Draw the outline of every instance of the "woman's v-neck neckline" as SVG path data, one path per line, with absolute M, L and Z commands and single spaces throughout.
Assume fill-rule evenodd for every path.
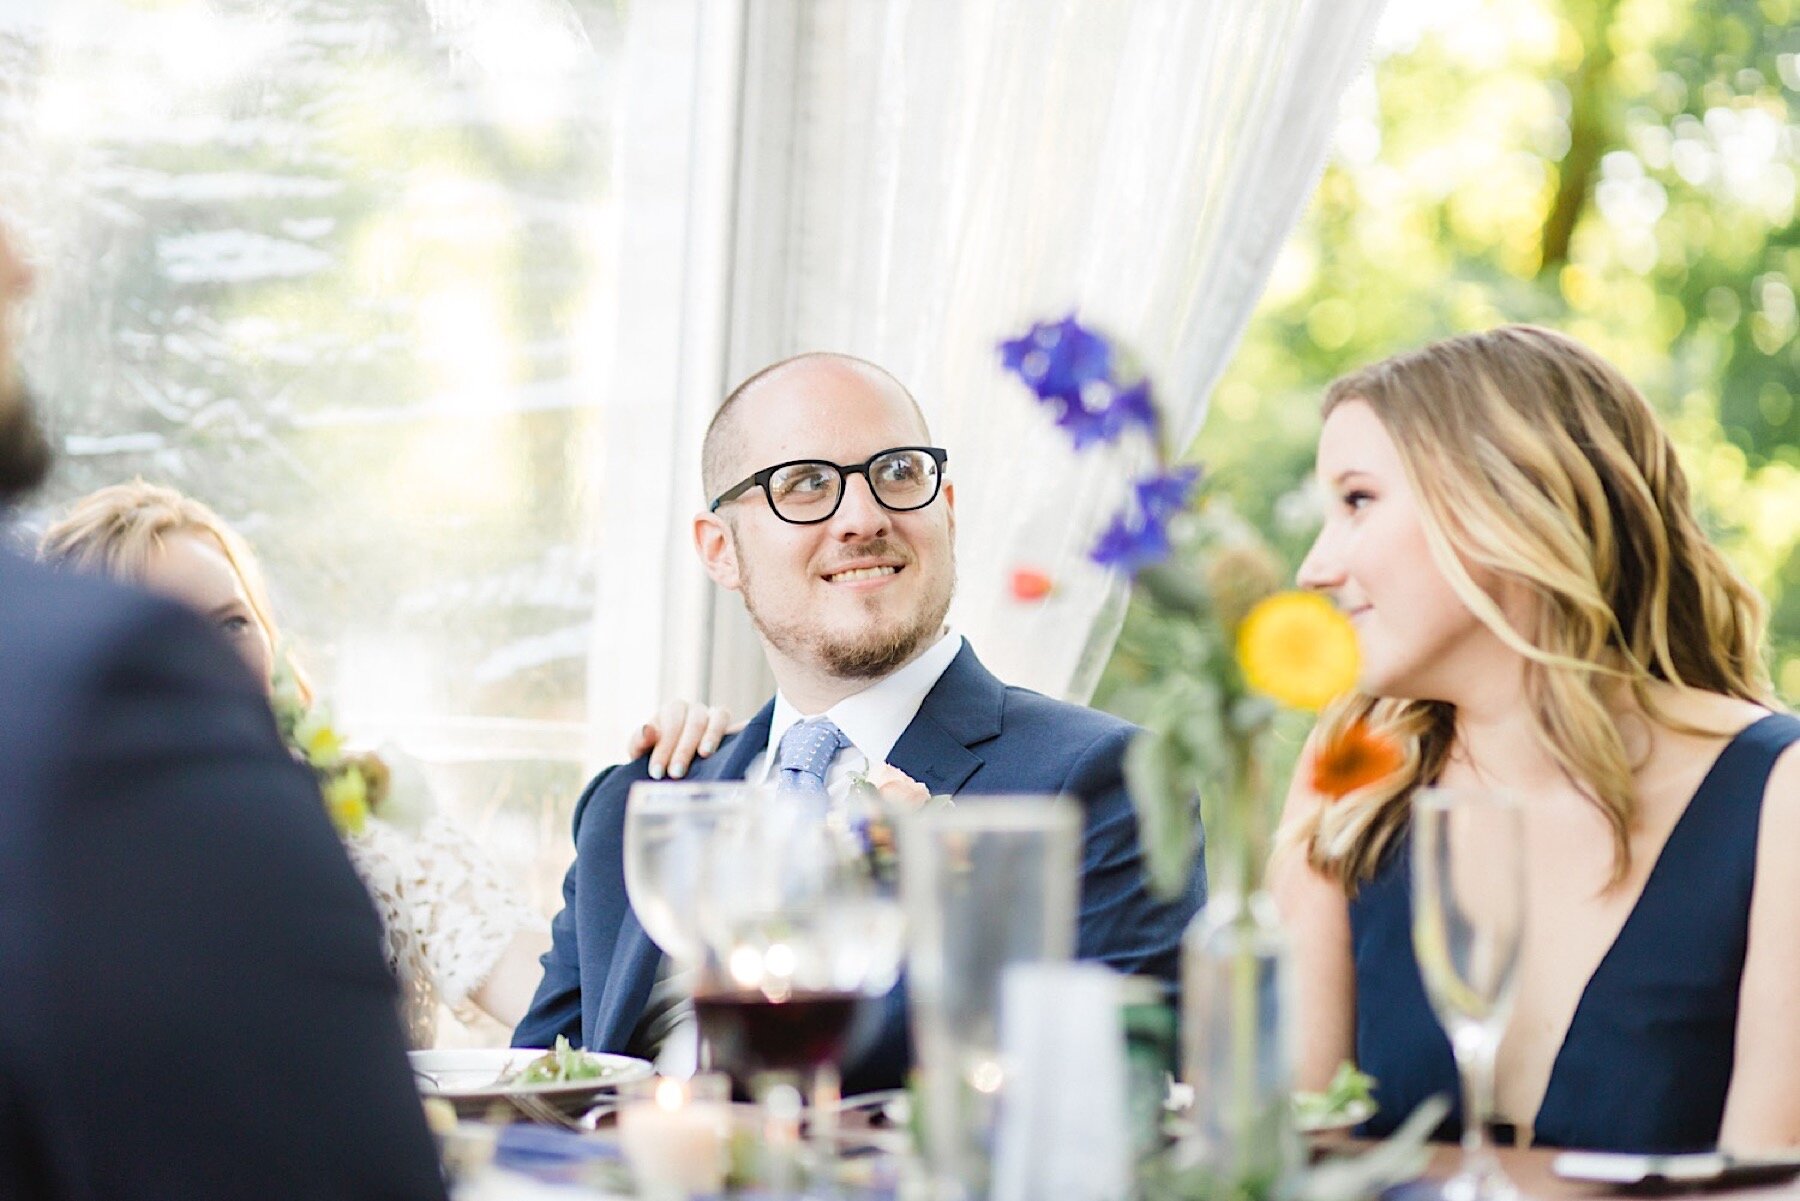
M 1567 1055 L 1573 1035 L 1588 1009 L 1596 984 L 1620 955 L 1620 950 L 1640 920 L 1647 899 L 1669 873 L 1664 866 L 1670 862 L 1670 850 L 1694 823 L 1691 819 L 1697 804 L 1711 790 L 1722 767 L 1735 747 L 1766 722 L 1779 719 L 1780 714 L 1771 712 L 1752 721 L 1737 731 L 1720 749 L 1670 829 L 1629 911 L 1577 996 L 1577 1001 L 1561 1038 L 1530 1126 L 1534 1142 L 1548 1102 L 1556 1091 L 1559 1072 Z

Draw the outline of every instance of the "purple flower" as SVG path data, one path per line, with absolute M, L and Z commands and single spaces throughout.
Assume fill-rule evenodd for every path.
M 1107 413 L 1108 420 L 1115 432 L 1114 436 L 1134 424 L 1140 426 L 1154 436 L 1159 427 L 1159 415 L 1152 397 L 1150 383 L 1147 375 L 1128 388 L 1115 392 Z
M 1077 417 L 1090 411 L 1082 396 L 1091 384 L 1108 382 L 1112 366 L 1112 347 L 1105 337 L 1081 325 L 1072 314 L 1061 321 L 1036 323 L 1021 337 L 1000 342 L 1003 367 L 1017 375 L 1041 400 L 1061 402 L 1064 408 L 1057 422 L 1064 425 L 1072 413 Z
M 1125 386 L 1115 374 L 1120 357 L 1106 336 L 1079 323 L 1073 313 L 1058 322 L 1037 322 L 1021 336 L 998 343 L 1004 368 L 1019 377 L 1054 415 L 1056 425 L 1068 433 L 1077 452 L 1098 443 L 1117 443 L 1133 428 L 1141 429 L 1158 451 L 1158 463 L 1167 462 L 1161 453 L 1161 421 L 1148 376 L 1141 376 Z M 1135 479 L 1130 499 L 1088 552 L 1092 562 L 1133 575 L 1166 559 L 1171 552 L 1168 522 L 1189 505 L 1202 477 L 1201 468 L 1189 465 Z
M 1201 469 L 1197 466 L 1175 468 L 1167 474 L 1152 474 L 1136 480 L 1133 485 L 1131 504 L 1113 519 L 1089 554 L 1094 562 L 1133 575 L 1166 559 L 1172 550 L 1167 528 L 1169 521 L 1186 508 L 1201 479 Z
M 1161 562 L 1169 555 L 1171 549 L 1165 522 L 1145 516 L 1122 513 L 1116 516 L 1089 553 L 1090 560 L 1104 567 L 1111 567 L 1130 575 Z
M 1164 522 L 1187 507 L 1201 479 L 1201 468 L 1197 466 L 1179 467 L 1165 475 L 1151 475 L 1136 481 L 1134 485 L 1135 499 L 1146 520 Z
M 1066 403 L 1067 407 L 1057 416 L 1057 425 L 1070 432 L 1075 449 L 1079 451 L 1092 444 L 1116 442 L 1131 427 L 1140 426 L 1154 437 L 1158 427 L 1158 415 L 1151 397 L 1148 380 L 1144 379 L 1121 392 L 1108 383 L 1096 383 L 1088 386 L 1086 398 L 1068 402 L 1058 399 L 1047 403 Z
M 1120 431 L 1111 414 L 1111 406 L 1104 403 L 1098 408 L 1091 407 L 1081 398 L 1046 397 L 1043 402 L 1060 407 L 1055 424 L 1070 435 L 1075 450 L 1079 451 L 1093 444 L 1113 441 Z M 1102 384 L 1089 387 L 1091 392 L 1105 391 L 1106 386 Z
M 1083 325 L 1072 314 L 1060 321 L 1035 323 L 1023 336 L 999 343 L 1003 366 L 1018 376 L 1055 415 L 1055 423 L 1069 435 L 1077 451 L 1095 444 L 1116 442 L 1128 430 L 1137 426 L 1155 438 L 1160 421 L 1147 377 L 1121 389 L 1114 377 L 1116 351 L 1106 336 Z

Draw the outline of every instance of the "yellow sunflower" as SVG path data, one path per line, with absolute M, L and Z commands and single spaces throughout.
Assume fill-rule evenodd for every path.
M 1314 712 L 1353 688 L 1359 671 L 1359 652 L 1354 630 L 1348 619 L 1328 600 L 1315 594 L 1289 591 L 1275 594 L 1254 605 L 1237 630 L 1237 657 L 1248 687 L 1285 705 Z

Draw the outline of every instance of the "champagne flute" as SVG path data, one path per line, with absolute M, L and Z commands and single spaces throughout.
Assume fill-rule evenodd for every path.
M 1504 793 L 1472 788 L 1422 788 L 1415 795 L 1412 806 L 1413 947 L 1430 1002 L 1451 1043 L 1463 1092 L 1462 1162 L 1456 1175 L 1442 1186 L 1446 1201 L 1493 1201 L 1517 1197 L 1517 1191 L 1500 1166 L 1489 1132 L 1494 1102 L 1494 1064 L 1516 993 L 1524 907 L 1523 829 L 1519 806 Z

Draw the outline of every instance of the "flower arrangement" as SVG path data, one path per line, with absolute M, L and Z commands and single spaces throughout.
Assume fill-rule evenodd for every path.
M 1079 450 L 1137 439 L 1148 444 L 1150 468 L 1131 480 L 1124 507 L 1110 519 L 1088 554 L 1093 563 L 1125 573 L 1138 589 L 1138 602 L 1121 643 L 1125 680 L 1110 701 L 1145 726 L 1127 754 L 1127 779 L 1137 807 L 1151 884 L 1162 895 L 1178 894 L 1191 870 L 1199 816 L 1207 832 L 1208 868 L 1213 890 L 1254 891 L 1260 880 L 1273 815 L 1268 739 L 1284 709 L 1314 713 L 1353 686 L 1358 669 L 1357 641 L 1348 620 L 1322 596 L 1282 588 L 1283 570 L 1263 539 L 1224 502 L 1204 494 L 1201 468 L 1175 461 L 1149 378 L 1122 347 L 1072 316 L 1040 324 L 1000 344 L 1001 363 L 1029 388 Z M 1052 592 L 1053 582 L 1035 566 L 1014 566 L 1011 593 L 1019 603 L 1033 603 Z
M 1282 587 L 1285 572 L 1264 540 L 1221 499 L 1205 494 L 1201 468 L 1176 462 L 1148 377 L 1119 345 L 1071 317 L 1039 324 L 1000 345 L 1001 362 L 1046 406 L 1077 449 L 1147 442 L 1149 468 L 1131 479 L 1124 506 L 1105 526 L 1088 554 L 1093 563 L 1126 574 L 1136 593 L 1115 657 L 1115 686 L 1107 706 L 1135 717 L 1144 729 L 1127 750 L 1125 766 L 1152 891 L 1177 896 L 1188 882 L 1203 824 L 1211 897 L 1182 943 L 1185 1073 L 1196 1092 L 1190 1139 L 1176 1153 L 1147 1163 L 1141 1194 L 1157 1201 L 1343 1201 L 1370 1196 L 1423 1165 L 1422 1143 L 1443 1113 L 1442 1105 L 1422 1107 L 1390 1142 L 1355 1160 L 1304 1169 L 1300 1166 L 1281 1027 L 1285 944 L 1262 884 L 1274 822 L 1273 732 L 1289 715 L 1309 717 L 1354 687 L 1359 669 L 1358 643 L 1348 619 L 1323 597 Z M 1399 751 L 1361 725 L 1314 749 L 1309 783 L 1329 799 L 1374 783 L 1399 766 Z M 1043 603 L 1055 583 L 1035 565 L 1013 566 L 1010 591 L 1019 604 Z
M 328 815 L 342 837 L 362 835 L 371 816 L 394 817 L 392 778 L 386 763 L 373 752 L 349 753 L 325 703 L 306 699 L 289 656 L 279 653 L 272 683 L 271 701 L 282 738 L 296 759 L 311 768 L 317 778 Z

